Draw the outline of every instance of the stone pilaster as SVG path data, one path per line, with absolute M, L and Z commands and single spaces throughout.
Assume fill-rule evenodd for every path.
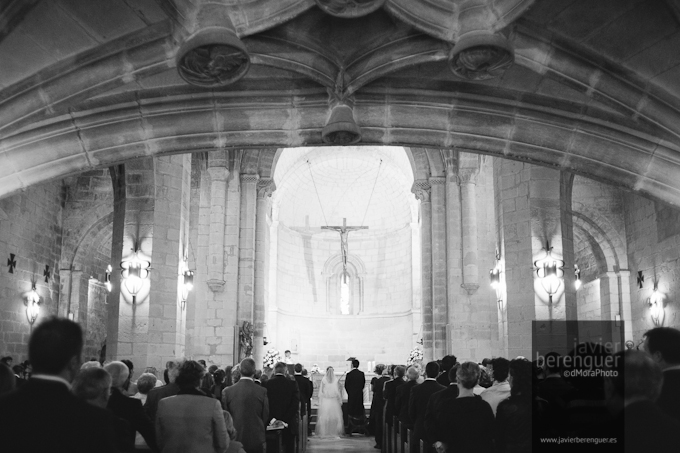
M 262 364 L 264 359 L 263 336 L 265 317 L 265 285 L 266 279 L 265 275 L 266 269 L 267 240 L 268 232 L 267 216 L 271 195 L 275 189 L 275 185 L 272 178 L 260 178 L 257 182 L 256 220 L 255 231 L 254 287 L 253 291 L 254 295 L 253 316 L 254 335 L 253 342 L 253 357 L 256 364 Z
M 415 180 L 412 190 L 418 200 L 420 200 L 421 245 L 422 298 L 422 334 L 424 361 L 434 360 L 433 310 L 432 277 L 432 210 L 430 198 L 431 192 L 431 187 L 428 181 L 424 180 Z
M 241 186 L 240 199 L 239 263 L 238 280 L 238 300 L 236 322 L 237 328 L 245 321 L 253 323 L 255 306 L 254 302 L 255 270 L 255 254 L 257 203 L 257 184 L 260 176 L 256 174 L 240 174 L 240 181 Z M 261 363 L 256 363 L 259 368 Z
M 462 286 L 470 296 L 475 293 L 479 287 L 478 255 L 479 251 L 477 233 L 476 183 L 480 168 L 480 155 L 460 152 L 458 162 L 457 177 L 460 188 L 461 202 L 463 270 L 463 281 Z
M 447 290 L 447 251 L 446 234 L 447 230 L 446 207 L 446 177 L 430 177 L 429 182 L 431 189 L 431 208 L 432 218 L 431 222 L 432 228 L 431 238 L 432 242 L 431 254 L 432 258 L 432 290 L 433 348 L 434 358 L 439 358 L 445 356 L 447 349 L 447 342 L 446 327 L 448 323 Z
M 208 277 L 207 284 L 213 292 L 220 292 L 224 290 L 224 260 L 225 220 L 227 192 L 227 179 L 229 175 L 229 170 L 223 166 L 209 166 L 207 171 L 210 176 L 210 224 L 209 237 L 210 245 L 208 259 Z
M 461 290 L 462 279 L 461 226 L 460 193 L 457 176 L 458 154 L 455 150 L 448 149 L 440 151 L 444 163 L 446 175 L 446 237 L 447 279 L 447 297 L 448 303 L 447 336 L 446 340 L 447 344 L 446 354 L 460 354 L 459 347 L 453 348 L 452 330 L 462 311 L 467 309 L 460 299 L 459 294 Z

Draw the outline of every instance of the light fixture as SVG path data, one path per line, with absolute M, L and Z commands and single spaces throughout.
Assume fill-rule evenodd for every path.
M 26 313 L 28 322 L 32 326 L 36 320 L 39 314 L 40 297 L 37 292 L 35 284 L 33 284 L 32 289 L 24 295 L 26 308 Z
M 501 296 L 502 294 L 500 280 L 501 269 L 500 262 L 501 257 L 500 252 L 496 247 L 495 253 L 495 257 L 496 263 L 494 268 L 489 271 L 490 285 L 496 292 L 497 300 L 500 309 L 502 301 Z
M 663 294 L 659 292 L 657 287 L 655 284 L 653 292 L 647 302 L 650 308 L 650 313 L 652 321 L 655 326 L 659 326 L 663 324 L 665 314 L 663 304 Z
M 576 263 L 574 266 L 574 286 L 577 291 L 579 290 L 582 284 L 581 277 L 581 271 Z
M 182 309 L 184 309 L 188 298 L 189 292 L 193 289 L 194 271 L 186 269 L 183 273 L 182 297 L 181 304 L 182 302 Z
M 112 270 L 112 266 L 108 264 L 105 274 L 105 286 L 109 294 L 112 290 L 111 278 Z
M 548 242 L 546 242 L 546 257 L 540 260 L 534 262 L 535 271 L 537 276 L 540 280 L 541 285 L 548 295 L 549 297 L 549 303 L 552 304 L 552 298 L 558 291 L 561 285 L 563 274 L 564 276 L 564 261 L 551 256 L 552 248 Z
M 120 263 L 121 271 L 121 276 L 123 280 L 123 285 L 132 297 L 132 303 L 135 304 L 137 295 L 142 288 L 144 283 L 144 280 L 148 278 L 150 270 L 150 261 L 139 259 L 138 250 L 134 247 L 134 252 L 128 259 L 123 261 Z

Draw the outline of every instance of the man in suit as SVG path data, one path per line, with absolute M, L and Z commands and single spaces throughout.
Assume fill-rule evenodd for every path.
M 614 355 L 614 364 L 612 369 L 617 371 L 604 379 L 604 390 L 608 409 L 616 418 L 609 428 L 600 427 L 595 434 L 600 437 L 618 437 L 618 444 L 623 444 L 623 452 L 659 451 L 677 451 L 677 436 L 680 431 L 680 422 L 661 410 L 654 402 L 659 400 L 662 389 L 663 374 L 658 364 L 646 354 L 635 350 L 628 350 Z
M 28 350 L 34 373 L 22 388 L 0 398 L 0 431 L 3 435 L 2 447 L 4 451 L 30 452 L 67 451 L 71 453 L 112 452 L 116 451 L 114 427 L 106 410 L 80 400 L 70 392 L 71 383 L 80 368 L 83 342 L 83 333 L 79 325 L 67 319 L 49 318 L 35 327 L 29 341 Z
M 168 363 L 167 367 L 169 384 L 164 386 L 152 389 L 148 394 L 144 408 L 150 420 L 155 424 L 155 420 L 158 406 L 158 403 L 164 398 L 176 395 L 180 392 L 179 386 L 175 383 L 179 370 L 180 365 L 184 362 L 179 359 Z
M 480 397 L 490 405 L 495 416 L 497 407 L 500 402 L 506 399 L 510 396 L 510 385 L 508 382 L 508 378 L 510 363 L 510 361 L 502 357 L 498 357 L 491 360 L 491 372 L 493 380 L 493 385 L 481 392 Z
M 298 386 L 294 379 L 289 379 L 285 374 L 287 368 L 285 362 L 277 362 L 274 368 L 274 376 L 264 384 L 266 389 L 269 402 L 270 417 L 285 422 L 288 426 L 282 432 L 282 437 L 285 453 L 294 453 L 294 438 L 297 432 L 300 397 Z
M 372 410 L 374 411 L 375 421 L 374 419 L 375 431 L 375 435 L 376 445 L 373 447 L 377 449 L 382 449 L 382 444 L 385 402 L 383 392 L 385 383 L 389 381 L 388 371 L 386 366 L 381 364 L 376 367 L 376 370 L 382 373 L 380 377 L 372 379 L 373 393 Z
M 429 451 L 435 451 L 431 446 L 434 441 L 446 437 L 442 437 L 445 433 L 440 432 L 438 420 L 439 422 L 450 402 L 458 397 L 459 391 L 456 378 L 457 367 L 455 366 L 448 371 L 448 380 L 450 383 L 448 387 L 433 394 L 429 398 L 425 412 L 424 422 L 425 432 L 425 436 L 428 441 L 425 446 L 429 446 Z
M 116 416 L 128 422 L 132 428 L 131 435 L 131 442 L 134 443 L 135 439 L 135 432 L 139 432 L 142 436 L 151 450 L 158 451 L 155 435 L 155 429 L 150 419 L 144 410 L 140 400 L 125 396 L 125 388 L 129 385 L 130 375 L 129 367 L 121 361 L 116 361 L 108 363 L 104 368 L 110 375 L 112 380 L 111 389 L 111 394 L 106 407 Z
M 414 435 L 415 443 L 414 448 L 418 449 L 419 441 L 422 439 L 429 450 L 433 442 L 426 434 L 425 423 L 425 416 L 427 407 L 431 396 L 436 393 L 446 389 L 446 388 L 437 382 L 436 378 L 439 374 L 439 366 L 437 362 L 429 362 L 425 368 L 426 379 L 423 383 L 416 386 L 411 390 L 409 401 L 409 417 L 414 423 Z
M 236 440 L 242 443 L 244 450 L 248 453 L 265 453 L 266 447 L 266 427 L 269 422 L 269 402 L 267 396 L 267 390 L 254 382 L 255 366 L 254 359 L 246 358 L 240 363 L 241 377 L 238 383 L 226 388 L 222 391 L 223 408 L 231 414 L 237 434 Z
M 676 329 L 668 327 L 657 327 L 645 333 L 644 349 L 661 368 L 663 371 L 663 385 L 657 403 L 661 409 L 676 420 L 680 420 L 680 331 Z
M 356 359 L 352 359 L 351 363 L 352 369 L 345 377 L 345 389 L 348 395 L 347 412 L 348 416 L 358 417 L 363 419 L 365 416 L 364 402 L 363 394 L 365 386 L 365 374 L 358 369 L 360 362 Z
M 449 379 L 449 372 L 455 365 L 457 361 L 457 357 L 454 355 L 447 355 L 442 359 L 441 363 L 441 374 L 436 378 L 437 382 L 447 388 L 451 382 Z M 455 379 L 453 381 L 455 384 Z
M 411 391 L 416 386 L 419 375 L 417 369 L 412 366 L 406 371 L 407 382 L 397 388 L 395 402 L 395 414 L 398 418 L 402 428 L 401 435 L 401 442 L 403 443 L 407 441 L 407 429 L 413 429 L 414 424 L 409 415 L 409 403 Z
M 307 407 L 308 403 L 311 398 L 313 389 L 312 383 L 306 378 L 302 375 L 302 371 L 303 367 L 300 363 L 296 363 L 294 367 L 294 377 L 297 384 L 300 394 L 300 417 L 304 417 L 307 413 Z

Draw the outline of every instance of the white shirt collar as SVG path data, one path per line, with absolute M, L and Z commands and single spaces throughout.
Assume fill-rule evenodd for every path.
M 680 370 L 680 363 L 679 365 L 675 365 L 667 368 L 664 370 L 663 369 L 664 373 L 666 371 L 676 370 Z
M 51 381 L 56 382 L 60 382 L 64 384 L 70 391 L 71 387 L 71 384 L 60 376 L 49 375 L 43 374 L 33 374 L 30 379 L 39 379 Z
M 436 381 L 436 378 L 426 378 L 425 381 Z
M 240 380 L 249 380 L 253 381 L 255 380 L 251 377 L 242 376 L 241 375 Z

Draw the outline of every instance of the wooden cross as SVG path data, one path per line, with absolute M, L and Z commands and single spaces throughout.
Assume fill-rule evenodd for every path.
M 10 253 L 10 257 L 7 261 L 7 265 L 9 268 L 9 273 L 14 273 L 14 270 L 17 264 L 15 258 L 15 254 Z
M 364 229 L 368 229 L 368 226 L 346 226 L 346 218 L 343 218 L 343 226 L 322 226 L 321 229 L 327 229 L 336 231 L 340 233 L 341 243 L 341 250 L 343 266 L 343 278 L 346 278 L 347 265 L 348 247 L 348 234 L 352 231 Z
M 43 275 L 45 277 L 44 281 L 46 282 L 44 283 L 49 283 L 49 279 L 51 275 L 49 268 L 49 265 L 46 265 L 45 268 Z

